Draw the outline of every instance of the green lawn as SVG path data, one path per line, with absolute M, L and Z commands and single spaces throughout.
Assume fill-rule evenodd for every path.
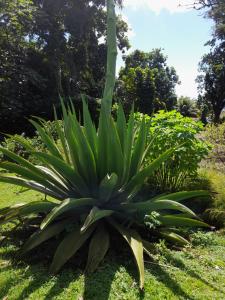
M 111 250 L 99 270 L 90 276 L 85 277 L 82 272 L 82 264 L 79 257 L 69 263 L 58 276 L 50 276 L 47 269 L 50 259 L 51 246 L 47 248 L 43 246 L 30 254 L 26 261 L 15 262 L 14 257 L 20 241 L 19 236 L 14 241 L 4 241 L 0 247 L 0 299 L 33 299 L 37 300 L 46 299 L 71 299 L 100 300 L 111 299 L 122 300 L 145 299 L 149 300 L 154 299 L 203 299 L 218 300 L 225 299 L 225 233 L 215 233 L 201 234 L 195 238 L 195 243 L 200 245 L 180 251 L 168 250 L 162 242 L 158 247 L 158 253 L 154 255 L 154 260 L 150 261 L 146 258 L 146 280 L 144 292 L 139 292 L 136 270 L 132 256 L 130 255 L 125 243 L 121 246 L 122 252 L 116 252 Z M 27 191 L 21 193 L 21 189 L 4 184 L 0 184 L 0 207 L 19 202 L 25 202 L 42 198 L 39 193 Z M 208 245 L 203 247 L 204 243 Z

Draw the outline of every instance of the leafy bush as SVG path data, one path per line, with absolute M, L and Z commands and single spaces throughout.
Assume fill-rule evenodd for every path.
M 200 197 L 194 201 L 188 204 L 189 209 L 190 208 L 198 214 L 201 214 L 204 220 L 208 223 L 217 228 L 222 228 L 225 224 L 225 184 L 224 186 L 225 178 L 225 174 L 224 174 L 209 166 L 207 169 L 200 169 L 198 173 L 198 177 L 193 181 L 186 185 L 186 190 L 200 190 L 198 189 L 208 190 L 211 196 L 211 197 L 206 200 L 205 198 L 203 199 Z
M 148 144 L 150 144 L 153 135 L 154 139 L 146 157 L 146 162 L 153 160 L 169 148 L 181 145 L 168 160 L 164 162 L 158 170 L 154 174 L 155 177 L 151 178 L 152 186 L 157 188 L 160 192 L 181 190 L 187 178 L 196 178 L 199 164 L 203 158 L 207 156 L 210 148 L 209 144 L 197 137 L 197 136 L 203 129 L 203 124 L 187 117 L 183 117 L 179 112 L 173 111 L 168 112 L 160 111 L 152 117 L 152 118 L 146 115 L 145 119 L 149 126 Z M 136 120 L 140 121 L 142 117 L 141 113 L 136 113 Z
M 218 228 L 221 228 L 225 226 L 225 184 L 224 186 L 225 179 L 225 175 L 222 173 L 214 169 L 201 170 L 201 172 L 200 173 L 202 177 L 207 179 L 209 183 L 209 189 L 207 189 L 211 192 L 212 196 L 212 200 L 209 207 L 206 209 L 203 215 L 204 219 L 212 225 Z
M 26 137 L 23 135 L 14 135 L 4 139 L 6 140 L 4 140 L 1 144 L 1 146 L 10 151 L 22 157 L 23 158 L 28 160 L 32 162 L 38 162 L 36 158 L 33 157 L 30 150 L 23 145 L 23 143 L 28 143 L 31 147 L 36 149 L 36 151 L 44 151 L 45 147 L 45 146 L 40 138 L 41 137 L 35 136 L 32 138 Z M 0 153 L 0 161 L 4 161 L 8 160 L 10 161 L 12 160 L 2 153 Z
M 199 172 L 200 176 L 205 179 L 208 180 L 209 188 L 213 197 L 213 201 L 212 206 L 219 209 L 224 209 L 225 211 L 225 183 L 224 185 L 225 179 L 225 174 L 224 174 L 213 169 L 201 169 Z
M 43 142 L 37 130 L 35 136 L 31 137 L 26 137 L 24 134 L 20 135 L 13 135 L 5 138 L 3 142 L 2 141 L 1 146 L 14 153 L 34 163 L 39 161 L 34 157 L 29 149 L 29 147 L 26 147 L 22 144 L 28 144 L 37 151 L 46 151 L 46 146 Z M 62 124 L 60 120 L 56 120 L 58 121 L 52 121 L 44 122 L 45 126 L 47 132 L 52 135 L 53 139 L 57 142 L 59 139 L 57 132 L 57 126 L 62 126 Z M 8 160 L 9 158 L 2 153 L 0 153 L 0 161 Z
M 197 231 L 191 235 L 191 241 L 194 246 L 200 246 L 205 247 L 213 244 L 214 240 L 214 237 L 212 232 L 204 233 L 206 232 Z

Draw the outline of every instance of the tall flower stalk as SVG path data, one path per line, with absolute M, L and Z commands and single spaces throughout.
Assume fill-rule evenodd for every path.
M 107 0 L 107 55 L 107 65 L 106 78 L 105 85 L 102 102 L 103 111 L 107 114 L 110 114 L 112 105 L 113 93 L 115 84 L 116 72 L 117 47 L 116 36 L 116 22 L 115 5 L 113 0 Z

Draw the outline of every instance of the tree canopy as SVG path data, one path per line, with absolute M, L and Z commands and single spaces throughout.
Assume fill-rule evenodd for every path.
M 225 39 L 225 4 L 224 0 L 220 0 L 202 1 L 200 0 L 195 2 L 197 2 L 201 5 L 200 8 L 206 8 L 206 17 L 211 18 L 214 22 L 214 28 L 213 35 L 211 40 L 206 43 L 211 46 L 210 53 L 204 55 L 200 63 L 200 68 L 201 75 L 198 76 L 197 81 L 199 85 L 200 94 L 199 99 L 200 106 L 204 115 L 206 111 L 212 111 L 213 115 L 214 122 L 217 123 L 220 121 L 220 116 L 222 111 L 225 107 Z
M 59 94 L 65 98 L 70 97 L 79 104 L 79 93 L 87 93 L 91 99 L 101 98 L 104 81 L 106 57 L 106 13 L 104 0 L 96 0 L 92 1 L 84 0 L 5 0 L 0 3 L 0 121 L 0 131 L 14 132 L 26 129 L 27 125 L 26 117 L 33 115 L 51 118 L 53 104 L 58 104 Z M 123 51 L 129 48 L 129 42 L 127 37 L 128 25 L 118 16 L 117 23 L 117 41 L 119 49 Z M 123 1 L 116 1 L 121 5 Z M 95 101 L 93 107 L 97 106 Z
M 205 104 L 208 108 L 208 110 L 212 109 L 214 122 L 217 123 L 220 121 L 220 117 L 221 113 L 225 106 L 225 49 L 221 47 L 217 47 L 211 51 L 209 54 L 205 55 L 202 60 L 200 66 L 200 70 L 204 73 L 198 77 L 199 86 L 203 93 L 202 101 L 204 106 Z
M 167 109 L 169 110 L 175 107 L 177 99 L 175 92 L 175 87 L 179 80 L 174 68 L 167 65 L 167 57 L 163 54 L 162 49 L 154 49 L 150 52 L 145 52 L 138 50 L 136 50 L 132 53 L 124 57 L 125 65 L 119 72 L 119 80 L 117 84 L 117 97 L 130 107 L 133 102 L 135 104 L 135 108 L 144 113 L 150 114 L 160 109 Z

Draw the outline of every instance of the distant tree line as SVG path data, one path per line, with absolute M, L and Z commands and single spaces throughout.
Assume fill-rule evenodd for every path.
M 6 0 L 0 2 L 0 132 L 20 133 L 24 131 L 29 132 L 30 128 L 27 119 L 32 115 L 52 119 L 53 106 L 60 107 L 59 95 L 66 99 L 72 100 L 77 107 L 81 104 L 80 94 L 87 94 L 93 119 L 97 117 L 99 100 L 102 96 L 106 61 L 106 19 L 105 0 L 17 0 Z M 177 106 L 177 98 L 175 92 L 175 86 L 179 81 L 175 69 L 167 65 L 167 58 L 159 48 L 147 53 L 137 50 L 130 55 L 124 56 L 125 67 L 120 70 L 114 101 L 122 101 L 128 112 L 134 102 L 135 109 L 147 114 L 151 114 L 160 109 L 170 110 Z M 117 22 L 117 28 L 118 48 L 124 53 L 130 47 L 127 35 L 128 31 L 128 24 L 118 15 Z M 117 4 L 122 7 L 122 1 L 117 0 Z
M 5 0 L 0 2 L 0 132 L 19 132 L 30 129 L 27 120 L 31 115 L 35 115 L 48 118 L 52 118 L 53 105 L 59 105 L 59 94 L 66 99 L 71 98 L 77 106 L 80 102 L 80 93 L 84 93 L 90 96 L 91 108 L 95 115 L 97 104 L 96 99 L 101 97 L 106 61 L 106 19 L 105 0 L 96 0 L 92 1 L 84 0 Z M 129 49 L 129 42 L 127 37 L 128 25 L 118 16 L 117 25 L 118 48 L 123 51 Z M 116 2 L 121 6 L 121 1 Z

